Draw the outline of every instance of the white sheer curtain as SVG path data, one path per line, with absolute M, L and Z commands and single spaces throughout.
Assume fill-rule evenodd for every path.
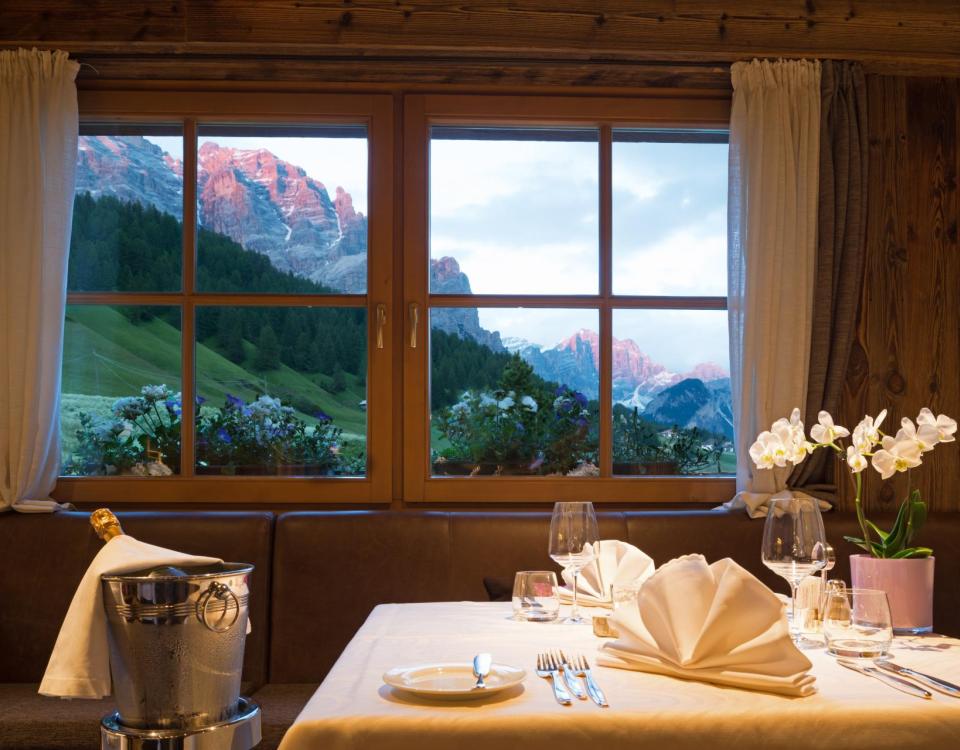
M 732 65 L 733 96 L 730 129 L 728 219 L 728 291 L 731 373 L 737 467 L 737 495 L 726 507 L 744 507 L 753 517 L 765 516 L 767 499 L 783 487 L 790 469 L 757 472 L 747 452 L 758 433 L 806 402 L 815 272 L 820 118 L 820 63 L 816 61 L 756 61 Z
M 16 50 L 0 52 L 0 510 L 51 511 L 58 506 L 49 498 L 59 471 L 59 395 L 68 252 L 70 237 L 78 131 L 78 115 L 75 79 L 79 66 L 61 51 Z

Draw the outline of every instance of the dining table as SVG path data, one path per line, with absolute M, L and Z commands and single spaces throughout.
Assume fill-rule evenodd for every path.
M 742 750 L 784 748 L 803 750 L 960 749 L 960 699 L 936 692 L 928 700 L 903 693 L 878 680 L 844 668 L 821 646 L 804 649 L 811 662 L 817 692 L 805 697 L 789 697 L 597 665 L 598 648 L 610 639 L 596 636 L 589 625 L 516 621 L 507 602 L 382 603 L 370 614 L 286 734 L 279 750 L 458 750 L 520 748 L 527 750 L 661 748 L 668 750 Z M 423 697 L 385 685 L 382 675 L 395 667 L 468 662 L 479 652 L 491 652 L 494 662 L 527 670 L 522 682 L 507 690 L 461 700 Z M 552 649 L 585 656 L 610 705 L 604 708 L 588 700 L 574 700 L 570 706 L 558 703 L 547 680 L 536 675 L 537 653 Z M 960 640 L 936 635 L 896 637 L 890 656 L 897 663 L 960 684 Z

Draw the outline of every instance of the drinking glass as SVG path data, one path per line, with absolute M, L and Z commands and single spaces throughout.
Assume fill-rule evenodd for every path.
M 560 605 L 558 595 L 556 574 L 552 571 L 520 571 L 516 572 L 512 598 L 514 619 L 527 621 L 542 622 L 554 621 L 558 618 Z
M 578 604 L 578 578 L 581 571 L 595 559 L 594 545 L 599 539 L 597 521 L 592 502 L 557 502 L 554 507 L 550 530 L 549 557 L 573 574 L 573 605 L 570 615 L 564 622 L 574 624 L 588 624 L 588 620 L 581 617 Z
M 828 653 L 838 657 L 873 659 L 885 656 L 891 647 L 893 636 L 892 620 L 886 592 L 878 589 L 832 589 L 827 593 L 822 629 L 825 637 Z
M 817 500 L 807 497 L 772 498 L 766 519 L 762 547 L 762 561 L 767 567 L 787 581 L 791 590 L 791 611 L 790 634 L 795 643 L 802 644 L 802 631 L 796 613 L 797 588 L 805 577 L 825 567 L 827 560 L 824 528 Z

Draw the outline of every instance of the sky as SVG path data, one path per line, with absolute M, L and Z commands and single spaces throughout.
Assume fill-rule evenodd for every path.
M 461 140 L 433 140 L 430 155 L 430 257 L 455 256 L 476 294 L 593 294 L 599 290 L 598 247 L 599 222 L 598 143 L 592 142 Z M 724 296 L 726 292 L 726 232 L 727 144 L 613 143 L 613 265 L 615 294 Z M 676 372 L 707 360 L 728 367 L 726 316 L 723 312 L 623 311 L 614 316 L 614 337 L 632 339 L 656 361 Z M 331 193 L 340 185 L 351 194 L 356 209 L 367 214 L 367 150 L 364 138 L 216 137 L 212 140 L 237 148 L 266 148 L 325 184 Z M 550 347 L 582 328 L 598 329 L 595 310 L 479 309 L 482 327 Z M 182 158 L 182 139 L 170 137 L 149 137 L 176 158 Z
M 430 248 L 433 259 L 451 254 L 468 276 L 473 293 L 508 294 L 589 294 L 598 292 L 598 148 L 597 143 L 436 140 L 431 144 Z M 727 144 L 675 144 L 615 142 L 613 152 L 613 236 L 614 292 L 618 294 L 726 296 L 726 232 Z M 632 339 L 655 360 L 676 372 L 708 360 L 729 367 L 725 312 L 625 311 L 614 316 L 614 337 Z M 481 326 L 550 347 L 584 326 L 596 330 L 596 312 L 574 310 L 479 309 Z

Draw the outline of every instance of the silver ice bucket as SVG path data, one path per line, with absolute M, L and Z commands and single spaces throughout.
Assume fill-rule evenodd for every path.
M 238 714 L 241 675 L 248 618 L 249 580 L 253 565 L 237 563 L 220 563 L 212 565 L 176 568 L 161 567 L 120 575 L 102 576 L 103 598 L 108 620 L 111 673 L 121 726 L 137 729 L 196 730 L 226 721 Z

